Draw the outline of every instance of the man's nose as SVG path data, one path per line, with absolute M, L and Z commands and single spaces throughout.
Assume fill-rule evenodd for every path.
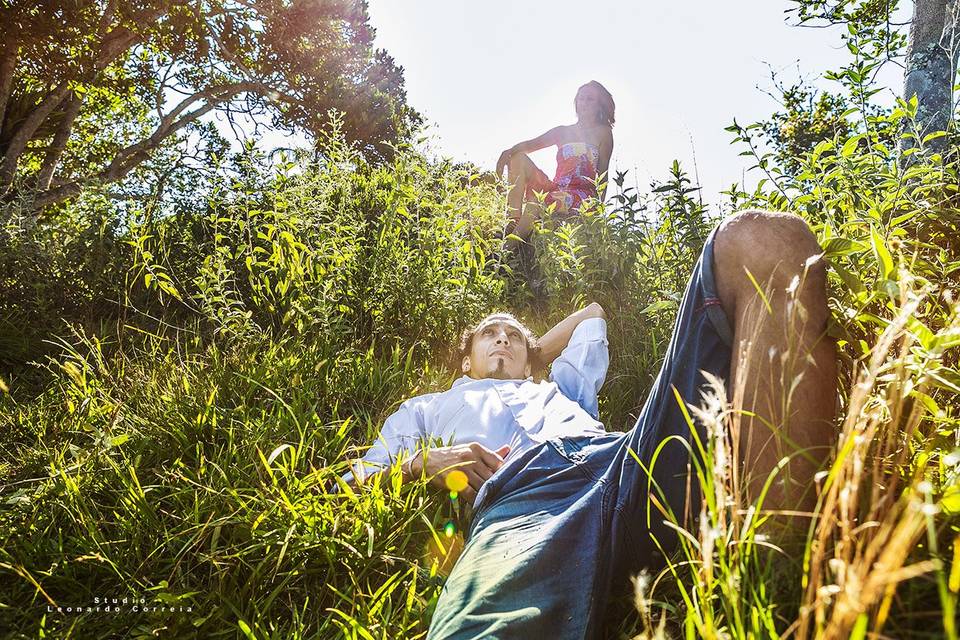
M 506 333 L 505 332 L 501 332 L 497 337 L 497 342 L 498 344 L 502 343 L 504 344 L 509 345 L 509 339 Z

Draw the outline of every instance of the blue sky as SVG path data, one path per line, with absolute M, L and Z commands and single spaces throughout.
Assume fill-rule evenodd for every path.
M 846 55 L 837 28 L 815 29 L 787 26 L 784 12 L 790 5 L 785 0 L 688 1 L 538 0 L 487 0 L 467 3 L 460 0 L 369 0 L 371 22 L 377 31 L 375 45 L 386 49 L 404 69 L 409 101 L 431 122 L 432 149 L 439 155 L 492 167 L 501 150 L 556 125 L 574 122 L 573 99 L 577 87 L 593 78 L 603 83 L 613 94 L 617 107 L 612 169 L 629 169 L 641 188 L 666 175 L 670 163 L 677 158 L 693 173 L 694 154 L 706 201 L 717 202 L 719 191 L 742 179 L 746 162 L 723 129 L 735 119 L 747 124 L 775 112 L 776 102 L 762 90 L 771 88 L 770 68 L 790 81 L 802 75 L 825 87 L 830 85 L 817 79 L 824 70 L 840 66 Z M 881 82 L 899 92 L 903 80 L 898 69 L 889 66 Z M 552 176 L 554 170 L 553 149 L 535 153 L 534 160 Z

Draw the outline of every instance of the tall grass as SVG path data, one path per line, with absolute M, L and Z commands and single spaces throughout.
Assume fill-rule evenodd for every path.
M 752 194 L 732 192 L 737 205 L 776 207 L 800 212 L 813 224 L 830 265 L 830 302 L 834 318 L 830 332 L 840 345 L 843 410 L 837 426 L 838 440 L 827 467 L 816 476 L 817 503 L 799 545 L 782 531 L 783 515 L 764 507 L 765 491 L 781 480 L 789 459 L 783 459 L 754 503 L 749 503 L 735 464 L 729 471 L 724 462 L 737 459 L 744 390 L 737 388 L 728 400 L 721 380 L 712 385 L 703 406 L 690 409 L 707 428 L 697 486 L 704 496 L 702 511 L 690 527 L 669 513 L 663 515 L 681 531 L 680 551 L 660 574 L 643 576 L 635 584 L 640 638 L 684 637 L 729 638 L 772 637 L 797 638 L 956 638 L 960 583 L 960 431 L 956 417 L 960 312 L 954 296 L 960 267 L 954 248 L 957 220 L 957 160 L 924 151 L 922 143 L 906 169 L 880 141 L 914 115 L 915 104 L 904 103 L 851 138 L 824 141 L 798 161 L 797 174 L 774 176 L 777 188 Z M 750 130 L 734 127 L 742 140 L 749 142 Z M 740 356 L 750 362 L 757 354 Z
M 462 324 L 496 308 L 510 306 L 541 330 L 596 296 L 617 312 L 610 335 L 623 357 L 613 371 L 604 410 L 610 424 L 625 425 L 658 365 L 684 270 L 698 249 L 692 239 L 684 244 L 676 225 L 641 213 L 624 192 L 620 208 L 592 213 L 576 226 L 546 228 L 537 240 L 549 281 L 549 314 L 524 306 L 525 292 L 497 270 L 493 240 L 502 221 L 503 194 L 466 168 L 430 163 L 413 151 L 398 153 L 392 166 L 371 167 L 343 146 L 321 164 L 304 157 L 270 164 L 257 156 L 240 157 L 236 182 L 210 194 L 205 210 L 184 209 L 165 219 L 135 216 L 124 225 L 97 226 L 111 255 L 100 278 L 116 283 L 106 300 L 89 294 L 85 277 L 61 266 L 37 273 L 16 264 L 15 252 L 28 245 L 51 265 L 66 265 L 74 245 L 49 241 L 58 234 L 93 233 L 83 216 L 65 218 L 60 228 L 19 228 L 11 216 L 5 238 L 4 309 L 14 309 L 8 336 L 25 347 L 5 354 L 5 390 L 0 397 L 2 504 L 0 511 L 0 627 L 13 637 L 197 636 L 411 638 L 421 636 L 466 525 L 462 507 L 416 483 L 400 486 L 399 479 L 362 492 L 334 487 L 348 460 L 374 439 L 384 419 L 405 397 L 446 387 L 453 377 L 446 364 Z M 146 601 L 151 610 L 114 614 L 85 610 L 102 597 Z M 19 295 L 34 277 L 38 302 Z M 49 316 L 51 300 L 76 300 Z M 688 222 L 706 228 L 701 211 L 693 211 Z M 644 275 L 656 257 L 657 282 Z

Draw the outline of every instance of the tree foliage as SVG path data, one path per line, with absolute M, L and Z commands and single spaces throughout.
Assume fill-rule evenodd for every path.
M 4 6 L 0 11 L 0 192 L 6 201 L 25 200 L 33 211 L 77 195 L 85 186 L 110 183 L 125 177 L 164 146 L 191 133 L 202 135 L 201 118 L 215 110 L 227 115 L 232 125 L 241 114 L 270 119 L 275 127 L 318 134 L 329 130 L 330 110 L 343 113 L 342 132 L 371 158 L 389 158 L 393 143 L 406 136 L 419 118 L 407 105 L 401 70 L 383 50 L 374 50 L 366 6 L 361 0 L 202 0 L 194 3 L 183 0 L 46 0 Z
M 802 155 L 812 151 L 819 142 L 847 136 L 853 125 L 846 119 L 847 104 L 843 96 L 819 91 L 801 82 L 789 87 L 778 87 L 782 108 L 763 123 L 763 133 L 775 150 L 777 165 L 787 172 L 793 174 L 799 172 Z
M 844 25 L 848 31 L 843 38 L 853 57 L 850 64 L 837 75 L 846 81 L 856 105 L 864 111 L 870 96 L 857 96 L 855 88 L 866 84 L 886 64 L 893 61 L 904 69 L 904 85 L 902 94 L 904 101 L 917 100 L 916 118 L 902 123 L 906 128 L 900 145 L 904 151 L 917 149 L 921 138 L 942 131 L 955 131 L 953 93 L 960 56 L 960 4 L 955 0 L 914 0 L 909 32 L 896 22 L 895 15 L 903 3 L 898 0 L 791 0 L 790 14 L 803 26 Z M 939 136 L 927 146 L 933 151 L 942 152 L 950 149 L 951 136 Z

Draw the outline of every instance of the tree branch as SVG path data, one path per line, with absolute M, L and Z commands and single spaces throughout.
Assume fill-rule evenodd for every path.
M 116 7 L 116 0 L 109 0 L 99 21 L 97 33 L 102 38 L 105 36 L 113 19 Z
M 177 117 L 198 100 L 211 99 L 216 103 L 225 101 L 240 93 L 256 91 L 265 93 L 270 89 L 260 82 L 249 81 L 247 82 L 237 82 L 206 89 L 193 94 L 183 100 L 161 120 L 160 125 L 154 135 L 161 133 L 166 128 L 172 126 Z
M 75 119 L 83 103 L 83 99 L 75 94 L 66 99 L 66 108 L 63 119 L 58 127 L 51 144 L 47 151 L 37 179 L 37 190 L 45 190 L 49 188 L 58 163 L 65 149 L 71 133 Z
M 208 20 L 204 20 L 204 23 L 210 36 L 219 47 L 219 51 L 226 61 L 232 63 L 238 67 L 242 75 L 248 79 L 256 78 L 256 74 L 247 67 L 230 49 L 223 41 L 220 35 Z
M 106 168 L 90 177 L 69 182 L 37 194 L 32 203 L 33 210 L 38 213 L 42 208 L 59 203 L 79 194 L 86 184 L 112 182 L 122 178 L 143 162 L 169 137 L 223 103 L 244 92 L 262 92 L 270 90 L 264 84 L 253 82 L 240 82 L 215 87 L 193 94 L 184 100 L 169 114 L 164 118 L 151 136 L 120 150 Z M 177 115 L 182 114 L 189 106 L 206 98 L 206 103 L 174 120 Z

